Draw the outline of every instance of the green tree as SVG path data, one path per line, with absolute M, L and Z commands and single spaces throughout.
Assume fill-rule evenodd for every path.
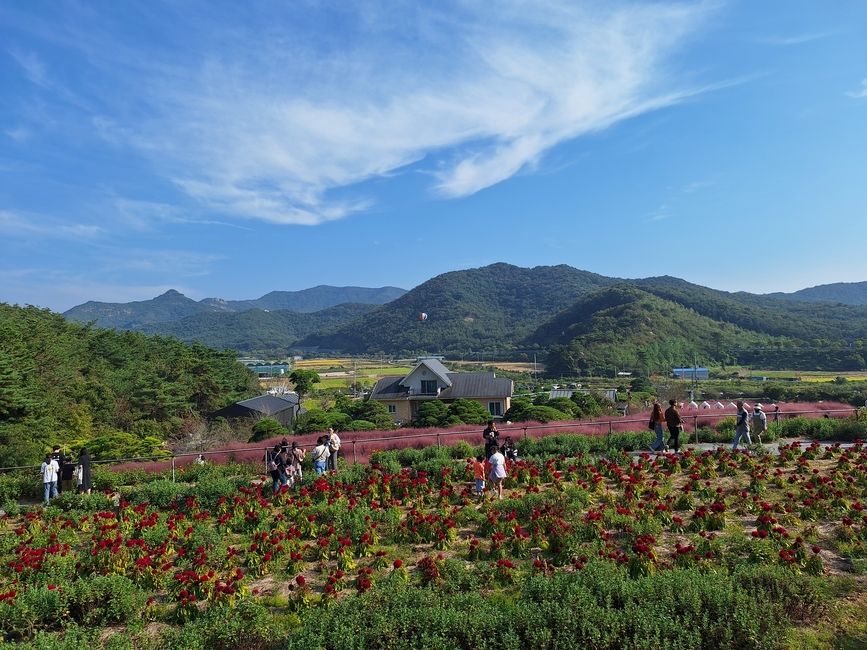
M 448 414 L 448 408 L 446 404 L 439 400 L 430 400 L 419 405 L 416 418 L 413 423 L 415 427 L 443 427 Z
M 320 382 L 320 378 L 317 372 L 310 370 L 298 369 L 289 374 L 289 380 L 295 385 L 295 390 L 299 396 L 299 400 L 305 395 L 311 392 L 315 384 Z
M 328 413 L 320 409 L 310 409 L 296 418 L 294 429 L 297 434 L 317 433 L 327 431 L 331 424 Z
M 447 412 L 450 419 L 456 420 L 455 424 L 483 424 L 490 419 L 490 413 L 478 402 L 466 399 L 457 399 L 448 406 Z
M 271 418 L 261 418 L 252 426 L 252 434 L 248 442 L 260 442 L 272 438 L 280 437 L 288 435 L 289 431 L 275 419 Z

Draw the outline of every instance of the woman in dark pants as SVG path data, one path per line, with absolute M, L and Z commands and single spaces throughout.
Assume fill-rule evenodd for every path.
M 78 466 L 80 469 L 80 476 L 79 483 L 77 488 L 79 493 L 90 494 L 92 489 L 91 459 L 88 451 L 86 448 L 82 448 L 79 455 Z

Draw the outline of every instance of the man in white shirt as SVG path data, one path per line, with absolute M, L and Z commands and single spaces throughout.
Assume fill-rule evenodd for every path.
M 329 438 L 328 442 L 330 455 L 327 462 L 328 469 L 332 471 L 336 471 L 338 454 L 341 444 L 341 440 L 333 428 L 329 428 Z
M 48 505 L 50 499 L 58 497 L 58 491 L 57 487 L 60 468 L 56 459 L 52 458 L 51 454 L 47 454 L 40 468 L 43 479 L 44 493 L 44 504 Z

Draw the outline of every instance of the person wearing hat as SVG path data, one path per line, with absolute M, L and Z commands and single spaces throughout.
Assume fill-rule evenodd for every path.
M 763 406 L 761 403 L 757 403 L 754 408 L 754 411 L 752 415 L 752 430 L 758 437 L 759 444 L 762 444 L 761 436 L 767 429 L 767 417 L 763 410 Z

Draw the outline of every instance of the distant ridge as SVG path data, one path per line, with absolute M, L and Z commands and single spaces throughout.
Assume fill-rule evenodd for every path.
M 381 305 L 403 295 L 407 291 L 396 287 L 367 288 L 361 287 L 338 287 L 325 285 L 297 291 L 273 291 L 257 299 L 236 301 L 208 298 L 198 302 L 187 297 L 175 290 L 170 290 L 150 300 L 121 303 L 113 303 L 90 301 L 72 308 L 63 314 L 71 321 L 84 322 L 96 321 L 97 326 L 124 329 L 139 329 L 154 324 L 175 322 L 192 315 L 210 312 L 241 312 L 253 309 L 266 310 L 284 310 L 305 313 L 315 312 L 342 304 Z
M 835 302 L 850 305 L 867 305 L 867 282 L 859 282 L 845 283 L 841 282 L 815 286 L 788 293 L 781 292 L 766 294 L 767 296 L 775 298 L 813 302 L 820 301 Z

